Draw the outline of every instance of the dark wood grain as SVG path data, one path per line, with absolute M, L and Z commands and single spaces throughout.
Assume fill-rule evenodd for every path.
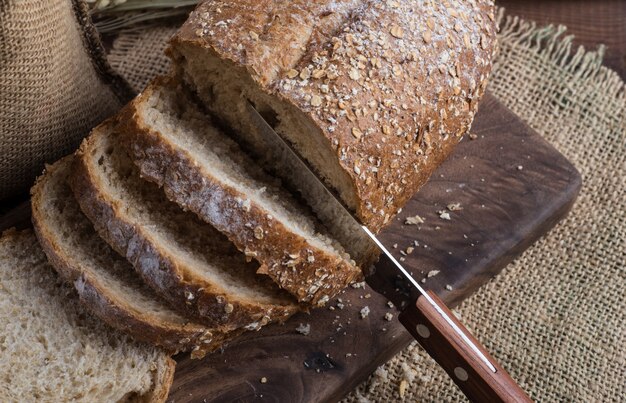
M 434 291 L 450 306 L 456 305 L 487 281 L 564 216 L 571 206 L 580 188 L 580 176 L 568 161 L 489 94 L 482 103 L 474 127 L 478 139 L 462 141 L 454 154 L 408 204 L 396 220 L 380 236 L 386 245 L 398 245 L 393 251 L 419 280 L 425 278 L 425 287 Z M 180 355 L 170 400 L 176 402 L 229 401 L 308 402 L 337 400 L 353 389 L 375 369 L 407 345 L 412 337 L 397 320 L 398 312 L 387 305 L 387 300 L 366 287 L 346 291 L 331 303 L 331 307 L 297 315 L 283 325 L 271 325 L 258 332 L 244 335 L 221 351 L 200 361 L 190 360 L 187 355 Z M 449 212 L 451 220 L 440 219 L 439 212 L 451 203 L 459 203 L 463 210 Z M 404 224 L 406 217 L 418 214 L 425 219 L 425 224 L 412 226 Z M 299 324 L 309 324 L 312 330 L 305 336 L 295 331 Z M 410 245 L 416 249 L 406 257 L 399 254 Z M 370 313 L 362 319 L 360 312 L 366 306 Z M 394 314 L 393 321 L 384 319 L 386 313 Z M 426 277 L 432 270 L 440 270 L 436 276 Z
M 473 351 L 458 333 L 451 326 L 431 303 L 427 300 L 427 296 L 420 296 L 414 305 L 406 308 L 399 316 L 399 320 L 404 326 L 437 363 L 444 369 L 455 383 L 472 402 L 509 403 L 530 403 L 530 399 L 511 377 L 470 333 L 464 326 L 433 292 L 429 291 L 428 296 L 441 308 L 450 319 L 467 337 L 482 354 L 489 364 L 485 363 L 479 355 Z
M 574 45 L 584 45 L 588 49 L 595 49 L 600 44 L 605 44 L 607 48 L 603 64 L 614 70 L 624 79 L 626 78 L 626 1 L 620 0 L 496 0 L 497 5 L 505 7 L 508 15 L 517 15 L 529 21 L 536 21 L 539 25 L 562 24 L 568 27 L 567 33 L 575 35 Z

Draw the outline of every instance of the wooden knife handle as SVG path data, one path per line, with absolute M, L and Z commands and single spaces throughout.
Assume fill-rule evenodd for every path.
M 445 312 L 457 326 L 475 345 L 495 368 L 497 372 L 493 372 L 424 296 L 420 296 L 414 305 L 408 306 L 399 316 L 399 320 L 428 353 L 448 374 L 467 397 L 474 402 L 532 402 L 529 398 L 504 369 L 496 363 L 483 346 L 474 338 L 454 315 L 436 295 L 429 291 L 429 296 L 439 304 Z

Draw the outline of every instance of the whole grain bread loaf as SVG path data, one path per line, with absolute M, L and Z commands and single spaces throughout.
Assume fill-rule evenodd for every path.
M 205 1 L 197 8 L 172 40 L 168 51 L 180 76 L 191 86 L 207 108 L 222 120 L 251 151 L 270 166 L 275 157 L 248 116 L 245 104 L 248 100 L 327 182 L 364 224 L 375 232 L 385 225 L 414 194 L 470 128 L 478 102 L 484 91 L 496 45 L 496 27 L 493 0 L 404 1 L 350 0 L 296 1 L 250 0 L 232 1 Z
M 0 239 L 0 352 L 0 402 L 165 402 L 173 377 L 175 362 L 162 350 L 148 344 L 137 342 L 94 317 L 79 303 L 74 288 L 60 279 L 49 264 L 34 234 L 29 230 L 21 232 L 11 230 L 4 233 Z
M 185 212 L 168 200 L 157 186 L 140 178 L 137 170 L 120 144 L 114 121 L 108 121 L 93 130 L 77 152 L 70 184 L 83 212 L 91 220 L 99 234 L 119 253 L 128 259 L 147 284 L 174 306 L 208 325 L 222 331 L 231 331 L 237 329 L 257 330 L 268 322 L 283 321 L 299 310 L 297 303 L 268 279 L 257 275 L 258 265 L 253 262 L 246 262 L 245 257 L 220 233 L 210 225 L 200 221 L 194 214 Z
M 261 263 L 257 273 L 266 274 L 301 302 L 314 305 L 322 305 L 360 275 L 360 271 L 341 244 L 327 234 L 326 230 L 304 205 L 291 196 L 275 179 L 269 176 L 227 136 L 215 127 L 176 80 L 160 79 L 150 85 L 134 100 L 130 103 L 120 117 L 120 128 L 123 132 L 122 142 L 126 145 L 131 158 L 138 167 L 143 178 L 162 186 L 166 195 L 184 209 L 191 211 L 226 235 L 245 255 Z
M 161 346 L 172 353 L 183 351 L 192 351 L 192 357 L 199 357 L 220 347 L 231 334 L 196 323 L 170 308 L 168 304 L 143 282 L 130 264 L 97 235 L 90 221 L 83 215 L 67 181 L 70 174 L 74 156 L 69 156 L 46 168 L 31 191 L 32 219 L 36 235 L 50 263 L 63 279 L 73 284 L 83 305 L 92 313 L 113 327 L 132 335 L 135 339 Z

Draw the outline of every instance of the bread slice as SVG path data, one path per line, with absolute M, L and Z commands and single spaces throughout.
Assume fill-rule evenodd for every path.
M 0 400 L 4 402 L 31 401 L 53 402 L 60 401 L 93 402 L 126 402 L 130 401 L 161 402 L 165 401 L 173 378 L 175 363 L 162 349 L 135 341 L 128 336 L 111 328 L 100 320 L 91 316 L 77 300 L 74 289 L 59 278 L 50 266 L 32 231 L 9 230 L 0 237 L 0 316 L 2 323 L 0 327 Z
M 211 326 L 227 331 L 243 328 L 255 331 L 268 322 L 285 320 L 299 309 L 295 301 L 268 279 L 256 275 L 257 264 L 250 262 L 219 232 L 190 213 L 185 212 L 168 200 L 157 186 L 141 179 L 136 169 L 118 142 L 118 134 L 114 129 L 114 123 L 109 121 L 96 128 L 78 151 L 71 185 L 82 210 L 94 224 L 97 231 L 114 249 L 127 258 L 148 284 L 173 305 Z
M 113 327 L 130 334 L 137 339 L 161 346 L 173 353 L 181 351 L 192 351 L 192 357 L 199 357 L 220 347 L 232 335 L 194 322 L 172 309 L 150 288 L 146 286 L 130 264 L 97 235 L 90 221 L 83 215 L 67 183 L 74 156 L 69 156 L 46 168 L 45 174 L 39 178 L 31 192 L 32 218 L 36 234 L 51 264 L 65 280 L 74 284 L 82 303 L 94 314 Z
M 153 83 L 128 106 L 120 119 L 125 131 L 123 141 L 143 177 L 163 187 L 168 197 L 185 209 L 190 210 L 225 234 L 244 253 L 262 263 L 258 273 L 267 274 L 278 284 L 304 303 L 322 305 L 346 286 L 359 275 L 360 271 L 338 242 L 319 232 L 323 230 L 309 212 L 292 197 L 240 150 L 237 144 L 213 126 L 211 122 L 195 105 L 183 88 L 173 80 L 161 79 Z

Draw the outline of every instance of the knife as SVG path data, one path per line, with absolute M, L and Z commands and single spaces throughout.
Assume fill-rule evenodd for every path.
M 263 141 L 263 149 L 287 161 L 287 166 L 295 167 L 301 172 L 299 189 L 306 187 L 309 194 L 324 195 L 324 203 L 311 206 L 324 222 L 324 218 L 341 217 L 342 227 L 346 226 L 363 239 L 367 237 L 370 243 L 381 252 L 379 260 L 374 267 L 364 270 L 365 280 L 373 289 L 393 302 L 401 311 L 399 319 L 402 324 L 427 352 L 448 374 L 469 400 L 476 402 L 531 402 L 529 398 L 504 369 L 494 360 L 483 346 L 470 333 L 438 297 L 431 291 L 425 290 L 393 256 L 374 234 L 353 215 L 315 173 L 294 149 L 267 122 L 248 100 L 244 107 L 246 114 L 256 131 L 257 141 Z

